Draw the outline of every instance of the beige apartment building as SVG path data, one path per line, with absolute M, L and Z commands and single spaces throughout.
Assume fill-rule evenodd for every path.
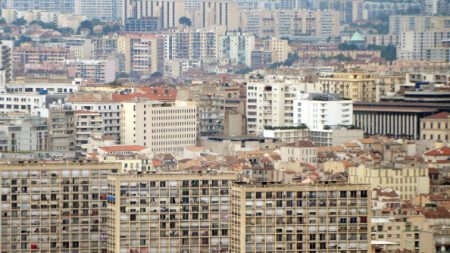
M 14 64 L 21 66 L 23 66 L 26 64 L 32 64 L 53 63 L 62 63 L 69 58 L 69 53 L 70 55 L 69 49 L 61 47 L 35 47 L 27 45 L 23 45 L 19 47 L 14 48 L 13 57 Z
M 66 152 L 74 150 L 75 138 L 75 120 L 74 111 L 58 108 L 49 109 L 49 116 L 47 121 L 48 129 L 48 149 L 52 151 L 61 152 Z
M 340 24 L 338 11 L 330 10 L 315 10 L 297 9 L 293 10 L 254 10 L 241 13 L 241 26 L 243 30 L 260 38 L 282 37 L 301 36 L 309 36 L 323 38 L 333 37 L 339 35 Z
M 47 162 L 27 161 L 4 164 L 0 164 L 1 198 L 1 252 L 15 253 L 26 252 L 88 252 L 97 253 L 106 252 L 107 246 L 107 211 L 108 175 L 116 173 L 120 168 L 120 164 L 95 163 L 86 161 L 68 162 Z
M 320 86 L 323 93 L 333 93 L 341 95 L 344 98 L 350 99 L 353 101 L 376 102 L 376 88 L 375 79 L 372 75 L 368 73 L 356 72 L 335 72 L 333 73 L 322 73 L 319 79 Z
M 389 17 L 389 30 L 390 34 L 400 34 L 401 32 L 412 31 L 421 32 L 431 30 L 450 31 L 450 16 L 434 16 L 412 15 L 393 15 Z
M 149 77 L 151 74 L 163 70 L 163 42 L 162 37 L 156 36 L 158 35 L 139 33 L 128 33 L 119 36 L 117 44 L 118 53 L 123 55 L 125 63 L 125 72 L 132 75 Z
M 322 183 L 314 185 L 294 185 L 270 183 L 253 184 L 237 183 L 231 188 L 230 245 L 230 253 L 267 252 L 370 252 L 370 185 L 331 184 Z
M 272 62 L 282 62 L 288 59 L 288 55 L 290 51 L 290 47 L 288 44 L 288 40 L 279 39 L 275 38 L 272 38 L 272 39 L 264 41 L 264 50 L 272 52 Z
M 146 100 L 126 102 L 121 104 L 121 143 L 127 145 L 140 145 L 150 148 L 153 154 L 164 153 L 172 153 L 176 154 L 180 153 L 187 147 L 196 145 L 198 120 L 196 105 L 191 102 L 184 101 L 166 102 Z
M 103 124 L 103 120 L 101 115 L 99 112 L 85 111 L 74 111 L 75 127 L 75 146 L 77 150 L 83 150 L 83 145 L 88 144 L 88 141 L 91 135 L 96 134 L 102 134 L 104 125 Z
M 179 252 L 183 253 L 192 252 L 208 253 L 213 252 L 228 252 L 230 229 L 228 222 L 230 211 L 230 199 L 229 194 L 232 183 L 238 177 L 233 173 L 227 173 L 205 172 L 201 173 L 175 172 L 167 173 L 162 172 L 158 173 L 138 174 L 125 174 L 109 177 L 110 192 L 108 196 L 108 252 L 112 253 L 121 252 Z
M 312 142 L 308 141 L 300 141 L 296 142 L 290 143 L 284 145 L 280 147 L 280 152 L 281 160 L 284 162 L 294 161 L 298 161 L 311 164 L 315 166 L 317 163 L 317 157 L 316 146 Z
M 446 112 L 441 112 L 421 119 L 420 127 L 421 139 L 424 140 L 428 140 L 437 142 L 450 143 L 450 113 Z
M 393 189 L 400 192 L 400 198 L 403 200 L 410 200 L 419 194 L 429 194 L 430 182 L 428 175 L 428 169 L 426 165 L 416 164 L 406 164 L 395 163 L 397 164 L 375 165 L 361 165 L 357 167 L 350 167 L 348 170 L 348 183 L 370 184 L 372 188 L 379 187 L 377 186 Z

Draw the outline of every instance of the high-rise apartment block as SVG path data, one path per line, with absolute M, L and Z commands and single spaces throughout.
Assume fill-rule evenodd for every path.
M 403 32 L 412 31 L 419 32 L 423 32 L 432 30 L 443 31 L 448 31 L 450 28 L 450 16 L 433 16 L 411 15 L 393 15 L 389 17 L 389 32 L 392 34 L 397 34 L 399 35 Z
M 232 173 L 202 172 L 203 173 L 173 172 L 169 173 L 159 172 L 143 175 L 123 175 L 111 176 L 109 180 L 110 192 L 108 196 L 108 221 L 109 225 L 108 252 L 228 252 L 230 226 L 228 222 L 230 214 L 230 189 L 232 182 L 236 180 L 236 174 Z
M 118 172 L 121 164 L 96 163 L 84 161 L 72 162 L 24 162 L 20 162 L 0 165 L 1 195 L 1 252 L 94 252 L 98 253 L 107 251 L 107 210 L 108 176 Z
M 73 151 L 75 148 L 75 122 L 74 111 L 62 108 L 53 108 L 49 110 L 49 116 L 47 121 L 48 129 L 48 149 L 55 152 L 64 152 Z
M 229 59 L 231 63 L 236 64 L 244 64 L 250 67 L 251 65 L 251 53 L 255 47 L 255 40 L 254 36 L 245 34 L 238 32 L 228 32 L 220 37 L 219 46 L 219 57 L 223 59 Z
M 241 183 L 233 185 L 231 189 L 231 214 L 229 223 L 230 229 L 230 252 L 236 253 L 265 252 L 370 252 L 370 202 L 370 187 L 366 185 L 341 185 L 337 184 L 295 185 L 262 183 L 258 185 Z
M 111 82 L 115 80 L 116 68 L 116 63 L 112 60 L 69 60 L 65 62 L 69 71 L 69 75 L 72 77 L 81 79 L 97 83 L 107 83 Z
M 126 33 L 128 34 L 121 35 L 118 40 L 118 52 L 123 55 L 125 68 L 125 72 L 137 77 L 150 77 L 150 75 L 163 69 L 163 43 L 162 38 L 156 35 L 141 33 Z
M 242 14 L 242 29 L 246 32 L 253 34 L 257 37 L 262 38 L 281 37 L 310 36 L 322 38 L 326 38 L 336 36 L 339 34 L 339 29 L 340 25 L 339 18 L 339 14 L 337 11 L 327 10 L 319 11 L 321 10 L 285 10 L 281 11 L 273 10 L 258 10 L 247 12 Z
M 32 0 L 6 0 L 6 7 L 11 9 L 24 10 L 22 11 L 35 10 L 39 10 L 53 12 L 74 13 L 74 0 L 38 0 L 40 1 Z
M 75 14 L 85 16 L 92 19 L 93 18 L 98 19 L 104 21 L 109 21 L 117 19 L 116 13 L 119 11 L 114 3 L 122 0 L 98 0 L 94 1 L 90 0 L 74 0 L 74 10 Z
M 202 0 L 196 1 L 166 0 L 160 1 L 154 0 L 133 0 L 125 2 L 123 6 L 122 18 L 124 22 L 129 18 L 136 18 L 138 19 L 152 17 L 159 17 L 162 29 L 174 28 L 183 26 L 179 21 L 181 17 L 186 17 L 190 19 L 194 28 L 207 28 L 217 26 L 221 26 L 231 30 L 237 29 L 239 25 L 239 20 L 240 10 L 237 4 L 229 0 Z
M 178 153 L 183 151 L 184 147 L 195 146 L 197 137 L 197 127 L 198 123 L 197 114 L 197 107 L 192 103 L 185 101 L 166 102 L 145 100 L 135 101 L 125 102 L 121 104 L 121 143 L 127 145 L 140 145 L 150 148 L 153 153 Z
M 9 82 L 13 79 L 13 45 L 14 47 L 13 41 L 0 40 L 0 91 L 2 91 L 3 85 Z
M 201 60 L 216 60 L 218 56 L 218 45 L 219 40 L 218 33 L 214 31 L 208 31 L 201 30 L 197 31 L 174 31 L 164 36 L 164 58 L 167 60 L 178 59 Z

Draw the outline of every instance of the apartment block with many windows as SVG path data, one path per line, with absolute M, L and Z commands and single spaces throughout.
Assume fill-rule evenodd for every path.
M 332 184 L 321 183 L 314 185 L 295 185 L 263 183 L 259 185 L 253 184 L 239 183 L 232 186 L 231 193 L 230 240 L 230 252 L 236 253 L 259 252 L 349 252 L 370 252 L 370 187 L 366 185 Z
M 184 253 L 191 252 L 228 252 L 229 236 L 229 228 L 228 224 L 230 200 L 229 191 L 232 183 L 236 178 L 235 173 L 216 173 L 212 172 L 194 173 L 175 172 L 167 173 L 162 172 L 147 174 L 125 174 L 109 177 L 108 214 L 109 227 L 108 252 L 180 252 Z
M 95 163 L 86 161 L 68 162 L 39 162 L 19 162 L 0 165 L 1 199 L 1 243 L 0 248 L 2 253 L 27 252 L 88 252 L 97 253 L 106 252 L 106 221 L 107 217 L 106 198 L 108 189 L 107 176 L 117 172 L 120 168 L 120 164 Z

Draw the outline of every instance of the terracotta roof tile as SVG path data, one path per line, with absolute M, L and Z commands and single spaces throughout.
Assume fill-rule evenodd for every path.
M 99 148 L 103 150 L 106 152 L 114 152 L 127 151 L 131 151 L 138 152 L 146 148 L 144 146 L 130 145 L 132 146 L 125 145 L 123 146 L 115 146 L 101 147 Z
M 434 114 L 424 118 L 428 119 L 446 119 L 450 117 L 450 113 L 446 112 L 439 112 L 441 113 Z
M 425 155 L 430 156 L 450 156 L 450 147 L 442 147 L 437 149 L 436 149 L 426 152 Z

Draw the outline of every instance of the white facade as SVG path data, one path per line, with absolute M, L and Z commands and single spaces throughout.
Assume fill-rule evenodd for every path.
M 115 80 L 116 66 L 114 61 L 110 60 L 67 60 L 66 63 L 69 69 L 69 73 L 72 72 L 73 77 L 79 78 L 84 80 L 88 80 L 100 83 L 107 83 L 111 82 Z
M 251 67 L 251 51 L 253 51 L 255 47 L 255 39 L 253 35 L 248 35 L 236 32 L 232 32 L 220 37 L 219 46 L 219 57 L 222 59 L 229 59 L 232 63 L 237 64 L 244 64 Z
M 294 101 L 303 93 L 313 92 L 317 91 L 316 85 L 304 82 L 301 78 L 296 77 L 272 76 L 267 76 L 269 77 L 258 79 L 249 79 L 247 85 L 247 130 L 249 134 L 263 135 L 264 129 L 266 127 L 275 127 L 294 126 Z
M 13 41 L 0 40 L 0 70 L 2 73 L 2 77 L 0 77 L 0 91 L 1 89 L 2 84 L 10 82 L 13 78 L 13 63 L 12 65 L 13 59 L 13 54 L 12 56 L 14 43 Z
M 353 102 L 350 100 L 342 100 L 331 94 L 326 94 L 310 93 L 294 101 L 293 109 L 295 113 L 293 117 L 294 124 L 297 125 L 305 124 L 311 131 L 321 131 L 331 127 L 332 126 L 351 126 L 352 122 Z
M 0 93 L 0 113 L 17 112 L 17 111 L 24 112 L 28 113 L 35 116 L 48 117 L 48 110 L 46 107 L 46 96 L 44 95 L 35 94 L 13 93 Z
M 143 101 L 125 102 L 121 104 L 121 143 L 125 145 L 140 145 L 150 148 L 151 152 L 155 154 L 162 153 L 168 153 L 181 154 L 185 147 L 195 146 L 197 137 L 197 126 L 198 122 L 197 115 L 197 109 L 195 105 L 185 101 L 167 102 L 162 102 L 145 100 Z
M 115 3 L 114 5 L 115 0 L 75 0 L 75 4 L 74 8 L 75 10 L 75 14 L 80 15 L 86 16 L 91 19 L 93 18 L 98 19 L 104 21 L 109 21 L 113 20 L 114 15 L 116 11 L 115 8 L 116 8 Z
M 79 87 L 77 83 L 45 83 L 10 83 L 6 85 L 6 91 L 10 93 L 19 93 L 36 94 L 40 92 L 45 92 L 49 94 L 71 94 L 77 92 Z
M 0 151 L 43 151 L 47 150 L 47 137 L 48 133 L 47 126 L 47 120 L 44 118 L 33 116 L 9 114 L 11 115 L 0 117 Z
M 401 32 L 400 36 L 399 59 L 421 60 L 427 60 L 427 49 L 437 48 L 442 45 L 442 41 L 450 39 L 450 31 L 446 30 L 438 30 L 422 31 L 418 32 L 414 31 Z
M 112 101 L 99 102 L 79 101 L 70 101 L 65 104 L 70 106 L 72 110 L 78 110 L 95 112 L 99 112 L 103 120 L 103 132 L 104 134 L 113 136 L 118 143 L 120 139 L 120 103 Z

